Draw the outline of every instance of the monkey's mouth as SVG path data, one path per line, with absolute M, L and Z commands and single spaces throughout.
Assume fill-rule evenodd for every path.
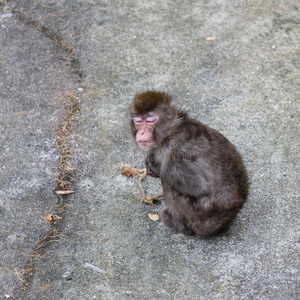
M 152 141 L 140 141 L 138 142 L 139 144 L 142 148 L 150 146 L 152 143 Z

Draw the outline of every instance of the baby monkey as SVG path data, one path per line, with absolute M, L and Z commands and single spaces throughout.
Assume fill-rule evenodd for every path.
M 147 173 L 152 176 L 160 178 L 162 183 L 164 198 L 164 202 L 160 215 L 162 220 L 170 227 L 185 234 L 207 236 L 218 234 L 229 225 L 245 202 L 248 192 L 248 176 L 241 157 L 235 147 L 219 132 L 191 118 L 185 113 L 177 109 L 169 95 L 163 92 L 149 91 L 136 95 L 130 109 L 130 128 L 138 147 L 147 152 L 146 163 Z

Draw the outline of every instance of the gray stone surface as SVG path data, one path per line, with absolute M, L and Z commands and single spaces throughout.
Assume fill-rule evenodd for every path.
M 0 300 L 6 295 L 28 299 L 299 299 L 299 290 L 299 157 L 300 20 L 300 6 L 297 0 L 279 1 L 229 1 L 219 0 L 203 1 L 69 1 L 65 0 L 25 1 L 8 1 L 7 6 L 0 7 L 1 117 L 1 180 L 0 193 L 1 227 Z M 126 131 L 126 110 L 135 93 L 150 88 L 169 91 L 178 105 L 192 116 L 217 129 L 232 141 L 243 155 L 251 181 L 250 197 L 227 233 L 211 238 L 187 237 L 172 231 L 162 223 L 151 221 L 146 214 L 159 212 L 161 203 L 150 206 L 141 203 L 137 178 L 126 178 L 120 172 L 120 161 L 143 168 L 143 155 L 136 150 Z M 37 262 L 31 284 L 21 293 L 23 286 L 15 272 L 21 272 L 27 257 L 51 227 L 44 217 L 59 200 L 53 194 L 60 153 L 56 147 L 56 130 L 67 113 L 61 109 L 61 102 L 78 83 L 68 73 L 71 68 L 60 58 L 66 53 L 52 40 L 58 37 L 76 51 L 75 57 L 80 63 L 84 92 L 80 98 L 81 106 L 72 129 L 72 164 L 78 168 L 78 178 L 73 181 L 74 194 L 66 197 L 67 209 L 57 238 L 45 247 L 43 254 Z M 157 195 L 161 189 L 158 179 L 147 178 L 144 184 L 148 195 Z M 87 262 L 109 273 L 104 275 L 87 267 Z M 42 30 L 29 26 L 29 19 Z

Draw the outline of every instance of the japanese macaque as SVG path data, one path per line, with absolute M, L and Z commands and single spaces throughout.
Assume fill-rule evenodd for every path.
M 164 198 L 164 202 L 160 214 L 162 220 L 170 227 L 184 234 L 208 236 L 218 234 L 226 228 L 243 205 L 248 193 L 248 179 L 246 170 L 241 157 L 234 146 L 219 132 L 191 118 L 185 113 L 177 109 L 169 95 L 163 92 L 149 91 L 136 95 L 130 109 L 130 124 L 132 133 L 139 148 L 147 152 L 146 163 L 147 173 L 152 176 L 160 178 L 162 183 Z

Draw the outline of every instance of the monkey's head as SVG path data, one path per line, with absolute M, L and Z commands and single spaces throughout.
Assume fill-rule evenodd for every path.
M 148 91 L 143 93 L 136 95 L 130 108 L 130 120 L 131 130 L 136 142 L 141 149 L 146 151 L 152 148 L 155 144 L 161 132 L 166 132 L 166 129 L 164 129 L 170 120 L 174 118 L 176 114 L 177 110 L 173 104 L 171 97 L 167 94 L 163 92 L 152 91 Z M 158 128 L 160 129 L 158 133 Z

